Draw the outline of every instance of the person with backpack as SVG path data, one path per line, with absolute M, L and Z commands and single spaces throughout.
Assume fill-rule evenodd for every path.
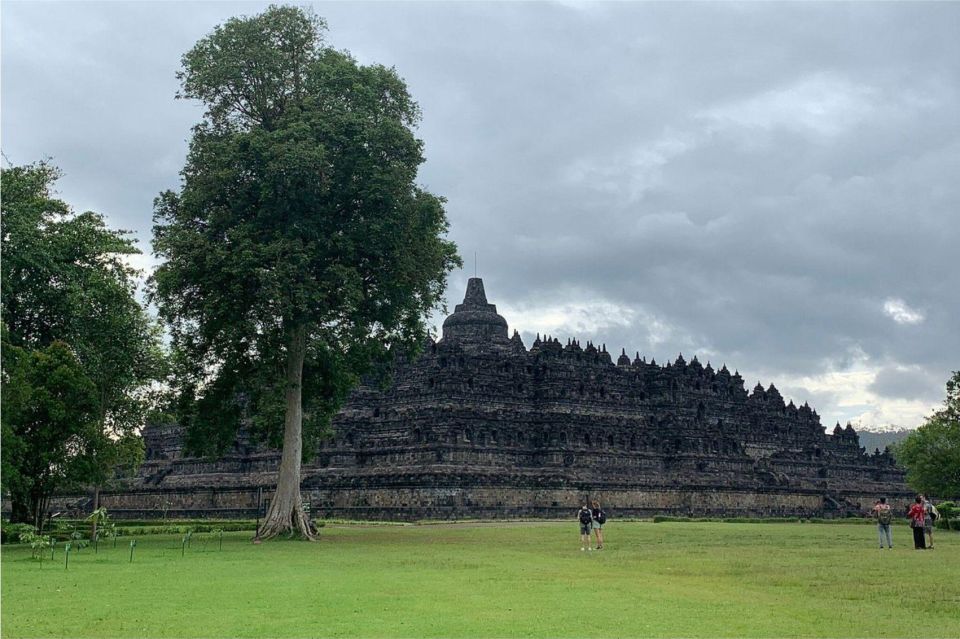
M 927 495 L 923 495 L 924 515 L 924 523 L 923 527 L 924 531 L 927 536 L 927 548 L 933 549 L 933 532 L 934 522 L 941 516 Z
M 907 514 L 913 534 L 915 549 L 925 549 L 924 528 L 925 511 L 923 503 L 923 497 L 919 495 L 915 498 L 915 502 L 910 508 Z
M 892 549 L 892 539 L 891 526 L 893 514 L 890 505 L 886 503 L 886 497 L 881 497 L 874 507 L 874 515 L 877 521 L 878 527 L 879 545 L 880 549 L 884 549 L 884 539 L 886 539 L 888 549 Z
M 585 502 L 578 512 L 578 519 L 580 526 L 581 551 L 589 550 L 593 550 L 591 543 L 592 514 Z
M 592 516 L 592 525 L 597 541 L 597 549 L 599 550 L 603 548 L 603 537 L 602 528 L 606 521 L 606 517 L 605 513 L 601 508 L 599 502 L 595 500 L 592 503 L 591 518 Z

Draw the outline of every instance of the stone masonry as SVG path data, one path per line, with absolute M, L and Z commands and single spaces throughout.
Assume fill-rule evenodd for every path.
M 472 278 L 463 301 L 444 322 L 442 339 L 428 342 L 418 359 L 398 362 L 389 388 L 358 387 L 334 421 L 334 436 L 321 444 L 303 470 L 302 492 L 314 515 L 361 519 L 570 517 L 585 497 L 598 498 L 613 516 L 673 515 L 830 517 L 865 512 L 881 494 L 898 507 L 911 497 L 902 472 L 886 452 L 866 455 L 851 425 L 826 434 L 814 409 L 785 402 L 773 384 L 746 392 L 741 375 L 680 357 L 664 365 L 622 353 L 614 360 L 605 347 L 538 336 L 529 350 L 487 300 L 481 279 Z M 226 455 L 214 461 L 183 456 L 180 427 L 158 425 L 146 428 L 147 461 L 122 490 L 103 491 L 100 501 L 118 516 L 254 516 L 259 488 L 268 500 L 280 456 L 241 437 Z

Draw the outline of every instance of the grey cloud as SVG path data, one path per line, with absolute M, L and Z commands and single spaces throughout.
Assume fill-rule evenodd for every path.
M 876 369 L 917 371 L 917 385 L 901 384 L 925 398 L 929 380 L 945 380 L 960 357 L 960 275 L 953 256 L 960 241 L 960 86 L 960 5 L 612 3 L 577 6 L 516 3 L 337 3 L 313 5 L 330 22 L 329 42 L 350 50 L 362 61 L 395 65 L 424 110 L 420 131 L 428 157 L 419 181 L 448 198 L 452 238 L 458 242 L 468 267 L 451 277 L 449 303 L 458 303 L 476 251 L 491 302 L 533 313 L 573 299 L 603 301 L 630 311 L 634 324 L 601 326 L 582 337 L 664 360 L 693 349 L 741 371 L 763 371 L 767 382 L 835 371 L 849 352 L 862 352 Z M 3 151 L 17 163 L 51 154 L 67 173 L 61 193 L 76 206 L 97 208 L 148 240 L 152 199 L 160 189 L 175 187 L 190 127 L 201 116 L 197 106 L 173 100 L 179 56 L 226 16 L 259 11 L 267 3 L 5 4 L 3 26 Z M 925 313 L 922 324 L 898 324 L 883 312 L 891 297 Z M 654 336 L 645 323 L 652 317 L 671 330 Z M 822 396 L 834 408 L 843 398 Z
M 900 399 L 914 399 L 920 397 L 934 402 L 943 396 L 943 389 L 945 381 L 933 377 L 921 369 L 888 367 L 880 370 L 869 388 L 872 392 L 885 397 Z

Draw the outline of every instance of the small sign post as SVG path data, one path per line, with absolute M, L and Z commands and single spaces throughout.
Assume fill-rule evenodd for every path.
M 260 544 L 261 542 L 259 536 L 259 523 L 262 501 L 262 486 L 258 486 L 257 491 L 256 521 L 255 528 L 255 535 L 253 541 L 254 544 Z

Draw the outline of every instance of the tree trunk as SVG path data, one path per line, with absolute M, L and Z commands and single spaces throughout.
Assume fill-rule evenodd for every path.
M 39 511 L 40 514 L 37 527 L 38 534 L 43 534 L 44 529 L 47 522 L 48 509 L 49 505 L 50 495 L 48 494 L 41 497 L 41 505 Z
M 30 493 L 30 502 L 33 515 L 33 521 L 31 522 L 34 526 L 39 534 L 42 527 L 42 523 L 44 503 L 44 494 L 36 484 Z
M 278 473 L 277 486 L 263 523 L 257 533 L 258 538 L 267 539 L 282 533 L 301 536 L 311 540 L 316 538 L 304 511 L 300 494 L 300 474 L 302 455 L 302 377 L 306 346 L 306 327 L 301 325 L 291 329 L 289 348 L 287 355 L 285 424 L 282 457 Z
M 100 489 L 99 485 L 94 486 L 93 507 L 93 511 L 96 512 L 99 507 L 99 499 Z M 92 520 L 91 540 L 95 542 L 97 535 L 97 518 L 95 515 Z
M 29 493 L 25 491 L 17 491 L 11 490 L 10 496 L 11 504 L 11 523 L 28 523 L 32 525 L 34 522 L 34 511 L 29 497 Z

